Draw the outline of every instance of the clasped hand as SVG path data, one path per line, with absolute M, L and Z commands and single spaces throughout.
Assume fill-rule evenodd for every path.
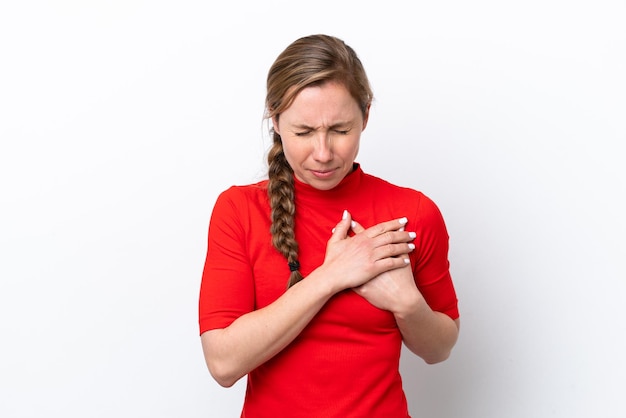
M 383 222 L 366 229 L 352 219 L 348 212 L 344 211 L 343 219 L 336 227 L 327 245 L 324 267 L 331 269 L 335 284 L 339 290 L 350 288 L 366 299 L 376 307 L 394 312 L 414 300 L 416 296 L 420 296 L 413 278 L 408 253 L 414 250 L 415 233 L 403 231 L 408 219 L 401 218 Z M 351 230 L 355 235 L 350 235 Z

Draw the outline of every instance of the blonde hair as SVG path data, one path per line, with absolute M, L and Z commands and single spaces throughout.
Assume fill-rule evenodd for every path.
M 282 112 L 290 106 L 295 98 L 304 88 L 325 83 L 331 81 L 340 83 L 347 89 L 359 105 L 365 118 L 369 106 L 374 98 L 363 66 L 354 50 L 336 37 L 321 34 L 303 37 L 290 44 L 277 58 L 270 69 L 267 78 L 266 117 L 278 120 Z M 268 192 L 271 209 L 271 232 L 273 245 L 287 260 L 291 273 L 286 287 L 291 287 L 302 279 L 298 257 L 298 243 L 295 238 L 295 203 L 293 170 L 289 165 L 284 154 L 281 137 L 272 128 L 271 133 L 273 143 L 268 153 Z

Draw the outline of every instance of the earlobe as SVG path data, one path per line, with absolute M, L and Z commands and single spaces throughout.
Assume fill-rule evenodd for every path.
M 271 118 L 272 123 L 273 127 L 273 131 L 279 135 L 280 135 L 278 124 L 278 118 L 275 116 Z

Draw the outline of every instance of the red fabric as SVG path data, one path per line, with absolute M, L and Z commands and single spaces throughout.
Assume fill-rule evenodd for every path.
M 408 411 L 399 371 L 401 336 L 392 314 L 374 307 L 351 290 L 346 290 L 332 298 L 293 342 L 279 354 L 250 373 L 242 417 L 280 417 L 287 413 L 292 417 L 408 417 Z M 365 228 L 380 222 L 405 216 L 409 219 L 406 230 L 417 232 L 416 247 L 410 257 L 417 285 L 432 309 L 442 312 L 455 319 L 459 316 L 456 296 L 449 272 L 448 253 L 448 234 L 442 217 L 436 205 L 421 192 L 399 187 L 364 173 L 357 164 L 355 171 L 346 177 L 337 187 L 329 191 L 319 191 L 296 180 L 296 238 L 300 246 L 299 259 L 305 280 L 308 274 L 323 263 L 327 240 L 346 208 Z M 289 274 L 287 262 L 271 245 L 267 180 L 253 185 L 232 187 L 221 194 L 216 202 L 210 222 L 207 256 L 201 284 L 199 307 L 200 333 L 213 329 L 226 327 L 241 315 L 272 303 L 284 292 Z

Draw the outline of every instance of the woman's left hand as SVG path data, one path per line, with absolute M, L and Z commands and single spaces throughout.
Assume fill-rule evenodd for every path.
M 382 273 L 360 286 L 353 288 L 355 292 L 364 298 L 374 306 L 393 313 L 405 345 L 414 353 L 421 357 L 428 364 L 439 363 L 447 358 L 456 342 L 459 330 L 459 319 L 453 320 L 444 313 L 432 311 L 424 299 L 415 282 L 412 271 L 411 266 L 407 265 Z M 363 232 L 365 228 L 353 221 L 352 231 L 356 234 Z M 408 258 L 408 253 L 400 256 Z
M 395 313 L 408 311 L 423 297 L 417 288 L 410 265 L 407 266 L 390 270 L 375 277 L 364 284 L 352 289 L 358 294 L 367 300 L 373 305 L 381 309 Z M 355 234 L 362 233 L 365 229 L 358 222 L 354 222 L 352 229 Z M 409 254 L 403 254 L 402 258 L 409 258 Z

